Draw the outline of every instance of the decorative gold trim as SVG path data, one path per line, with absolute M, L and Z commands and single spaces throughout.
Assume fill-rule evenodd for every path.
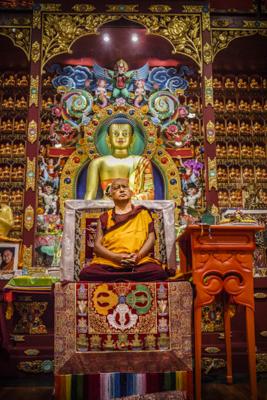
M 42 60 L 42 71 L 43 71 L 45 64 L 52 58 L 57 55 L 65 53 L 71 53 L 71 47 L 75 41 L 84 36 L 91 34 L 97 34 L 97 31 L 100 26 L 108 22 L 116 20 L 121 17 L 117 15 L 111 15 L 93 14 L 84 16 L 75 14 L 61 14 L 43 14 L 43 21 L 42 48 L 43 49 Z
M 202 13 L 203 9 L 203 6 L 197 5 L 193 6 L 183 5 L 182 8 L 183 6 L 183 11 L 189 13 Z
M 41 12 L 38 10 L 34 10 L 33 12 L 33 16 L 32 23 L 33 29 L 41 29 Z
M 252 29 L 267 28 L 267 21 L 251 20 L 243 20 L 243 27 L 247 29 Z
M 219 30 L 213 29 L 212 32 L 212 41 L 213 59 L 214 61 L 215 56 L 222 50 L 228 47 L 229 44 L 235 39 L 242 37 L 255 35 L 257 32 L 257 30 L 247 30 L 233 29 Z
M 226 19 L 222 18 L 218 19 L 212 19 L 211 23 L 212 27 L 223 28 L 230 26 L 233 22 L 234 21 L 230 18 Z
M 218 353 L 222 350 L 221 349 L 215 346 L 209 346 L 205 348 L 204 347 L 204 351 L 207 353 L 212 354 Z
M 75 4 L 72 8 L 73 11 L 78 12 L 91 12 L 95 10 L 95 6 L 91 4 Z
M 33 228 L 34 224 L 34 210 L 32 206 L 30 205 L 28 205 L 25 210 L 24 217 L 24 226 L 27 231 L 29 231 Z
M 33 246 L 31 245 L 29 246 L 23 245 L 23 267 L 26 267 L 28 269 L 32 267 L 32 262 Z
M 107 4 L 106 7 L 106 12 L 114 12 L 118 13 L 131 12 L 138 12 L 139 4 L 118 4 L 110 5 L 112 4 Z
M 206 107 L 210 104 L 212 107 L 213 105 L 213 88 L 212 77 L 208 78 L 205 76 L 204 80 L 205 84 L 205 89 L 204 87 L 205 93 L 205 107 Z
M 202 41 L 201 34 L 200 15 L 162 15 L 140 14 L 134 15 L 125 15 L 124 17 L 132 21 L 135 21 L 145 26 L 148 34 L 157 35 L 163 37 L 171 43 L 173 47 L 173 54 L 180 53 L 185 55 L 194 60 L 199 67 L 201 73 L 202 68 L 202 58 L 201 53 Z
M 203 48 L 203 57 L 204 61 L 206 64 L 210 64 L 212 61 L 212 49 L 211 45 L 207 42 L 206 42 Z
M 35 156 L 31 161 L 29 157 L 27 157 L 27 162 L 26 181 L 26 191 L 30 189 L 34 191 L 35 191 L 35 176 L 36 164 L 36 160 Z
M 34 63 L 37 63 L 40 59 L 40 45 L 38 41 L 35 41 L 32 45 L 31 54 L 31 58 Z
M 27 139 L 32 145 L 37 139 L 37 125 L 36 121 L 32 120 L 28 125 L 28 132 Z
M 215 142 L 215 127 L 213 122 L 212 121 L 208 121 L 207 125 L 206 126 L 206 138 L 209 144 L 211 144 Z
M 217 189 L 217 173 L 216 158 L 212 159 L 208 158 L 208 188 L 210 191 L 213 187 L 216 191 Z
M 35 105 L 37 108 L 38 106 L 38 101 L 39 83 L 39 76 L 33 77 L 31 74 L 30 85 L 30 94 L 29 103 L 29 107 L 33 105 Z
M 60 11 L 61 9 L 61 3 L 52 4 L 50 3 L 41 3 L 41 10 L 47 12 L 51 12 Z
M 9 38 L 15 46 L 20 48 L 25 54 L 28 60 L 30 60 L 30 47 L 31 35 L 31 31 L 30 27 L 20 27 L 15 26 L 11 27 L 0 27 L 0 34 Z
M 209 32 L 211 28 L 210 19 L 210 13 L 208 12 L 203 12 L 202 15 L 202 27 L 203 31 L 208 30 Z
M 267 298 L 267 293 L 261 292 L 256 292 L 258 293 L 254 293 L 254 297 L 257 299 L 263 299 Z
M 211 370 L 216 369 L 224 368 L 226 366 L 226 362 L 225 360 L 221 358 L 209 357 L 202 357 L 201 360 L 201 367 L 204 371 L 205 374 L 208 374 Z
M 166 13 L 172 10 L 172 9 L 169 5 L 159 4 L 154 4 L 156 5 L 152 5 L 148 8 L 151 12 L 156 13 Z

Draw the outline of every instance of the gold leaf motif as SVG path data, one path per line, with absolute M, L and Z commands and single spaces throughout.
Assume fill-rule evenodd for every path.
M 206 126 L 206 138 L 209 144 L 211 144 L 215 142 L 215 127 L 213 122 L 211 121 L 209 121 Z
M 202 13 L 203 10 L 203 6 L 198 5 L 194 6 L 183 5 L 182 8 L 183 6 L 183 10 L 184 12 L 193 13 Z
M 212 50 L 211 45 L 207 42 L 206 42 L 203 49 L 203 57 L 204 61 L 206 64 L 210 64 L 212 61 Z
M 31 58 L 35 64 L 37 62 L 40 60 L 40 45 L 38 41 L 35 41 L 32 45 L 31 56 Z
M 34 210 L 32 206 L 30 205 L 26 207 L 24 217 L 24 226 L 27 231 L 29 231 L 33 228 L 34 224 Z
M 30 189 L 34 191 L 35 189 L 35 176 L 36 162 L 36 158 L 33 158 L 31 161 L 29 157 L 27 157 L 27 161 L 26 180 L 26 191 Z
M 256 371 L 259 372 L 267 372 L 267 353 L 259 353 L 261 354 L 256 354 Z
M 209 346 L 205 348 L 204 347 L 204 351 L 208 353 L 215 354 L 213 353 L 217 353 L 221 351 L 221 349 L 215 346 Z
M 228 47 L 229 43 L 235 39 L 238 38 L 247 36 L 251 36 L 257 33 L 257 30 L 233 30 L 229 29 L 225 30 L 219 30 L 213 29 L 212 32 L 212 41 L 213 59 L 214 61 L 215 56 L 222 50 Z
M 34 10 L 33 13 L 33 18 L 32 25 L 34 29 L 41 29 L 41 12 L 38 10 Z
M 75 4 L 72 8 L 73 11 L 78 12 L 91 12 L 95 10 L 95 6 L 91 4 Z
M 221 19 L 212 19 L 211 23 L 213 27 L 218 27 L 222 28 L 230 26 L 233 22 L 234 21 L 230 18 L 226 19 L 219 18 Z
M 212 107 L 213 105 L 213 90 L 212 77 L 210 78 L 205 77 L 204 79 L 205 83 L 205 107 L 206 107 L 210 104 Z
M 30 85 L 30 91 L 29 106 L 34 105 L 34 103 L 37 108 L 38 106 L 38 101 L 39 83 L 39 76 L 33 77 L 31 74 Z
M 111 5 L 106 5 L 106 11 L 109 12 L 121 12 L 119 13 L 126 12 L 138 12 L 139 5 L 138 4 L 134 4 L 130 5 L 130 4 L 127 5 L 123 4 L 113 5 L 109 4 Z
M 41 10 L 44 11 L 51 11 L 49 12 L 60 11 L 61 9 L 61 3 L 52 4 L 50 3 L 42 3 L 41 6 Z
M 28 60 L 30 59 L 30 44 L 31 30 L 29 26 L 29 28 L 13 27 L 0 27 L 0 35 L 3 35 L 9 38 L 16 47 L 18 47 L 23 50 L 23 51 L 26 55 Z
M 217 189 L 217 173 L 216 158 L 212 159 L 208 158 L 208 188 L 210 191 L 213 187 L 216 191 Z
M 200 16 L 194 15 L 189 16 L 181 15 L 162 15 L 140 14 L 134 15 L 127 15 L 127 19 L 138 22 L 146 27 L 148 33 L 151 34 L 160 36 L 168 40 L 173 45 L 173 54 L 181 53 L 193 59 L 197 64 L 201 70 L 202 65 L 201 54 L 201 33 Z
M 160 4 L 155 4 L 157 5 L 152 5 L 148 8 L 151 12 L 156 13 L 166 13 L 170 11 L 171 11 L 172 8 L 168 5 Z
M 211 27 L 210 29 L 210 13 L 208 12 L 203 12 L 202 15 L 202 27 L 203 31 L 206 30 L 210 31 Z
M 32 245 L 29 246 L 23 245 L 23 267 L 26 267 L 28 269 L 32 267 L 32 258 L 33 250 Z
M 75 41 L 83 36 L 90 34 L 96 34 L 98 27 L 109 21 L 115 20 L 120 18 L 120 16 L 96 14 L 86 15 L 85 16 L 72 14 L 44 14 L 43 19 L 43 24 L 42 47 L 43 51 L 42 58 L 42 69 L 49 60 L 59 54 L 71 52 L 71 46 Z
M 36 121 L 32 120 L 28 125 L 28 133 L 27 137 L 28 141 L 32 144 L 36 141 L 37 137 L 37 125 Z
M 246 28 L 258 28 L 259 26 L 258 21 L 252 20 L 243 20 L 243 27 Z

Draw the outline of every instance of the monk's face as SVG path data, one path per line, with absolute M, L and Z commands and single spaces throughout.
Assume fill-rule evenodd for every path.
M 110 125 L 109 130 L 109 137 L 110 143 L 112 148 L 119 149 L 128 149 L 130 146 L 132 140 L 132 136 L 133 134 L 131 125 L 127 123 L 119 124 L 115 124 L 115 123 Z
M 5 263 L 6 264 L 7 264 L 12 261 L 13 257 L 13 255 L 12 251 L 11 251 L 7 249 L 8 250 L 4 250 L 3 255 L 3 260 Z
M 132 194 L 132 193 L 129 187 L 129 183 L 127 179 L 117 179 L 112 183 L 111 188 L 111 196 L 115 203 L 116 201 L 117 200 L 128 200 L 131 198 Z

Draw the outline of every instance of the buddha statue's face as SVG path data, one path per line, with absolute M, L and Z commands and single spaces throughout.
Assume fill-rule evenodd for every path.
M 132 141 L 133 131 L 133 130 L 130 124 L 126 123 L 119 124 L 115 123 L 110 125 L 109 130 L 109 139 L 111 147 L 117 149 L 128 149 L 130 146 Z

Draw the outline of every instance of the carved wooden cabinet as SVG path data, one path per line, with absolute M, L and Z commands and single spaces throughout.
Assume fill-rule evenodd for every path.
M 54 334 L 54 301 L 51 289 L 43 289 L 38 291 L 33 289 L 8 289 L 3 291 L 4 303 L 1 304 L 1 348 L 2 356 L 0 362 L 1 376 L 25 376 L 25 374 L 52 374 L 53 370 Z

